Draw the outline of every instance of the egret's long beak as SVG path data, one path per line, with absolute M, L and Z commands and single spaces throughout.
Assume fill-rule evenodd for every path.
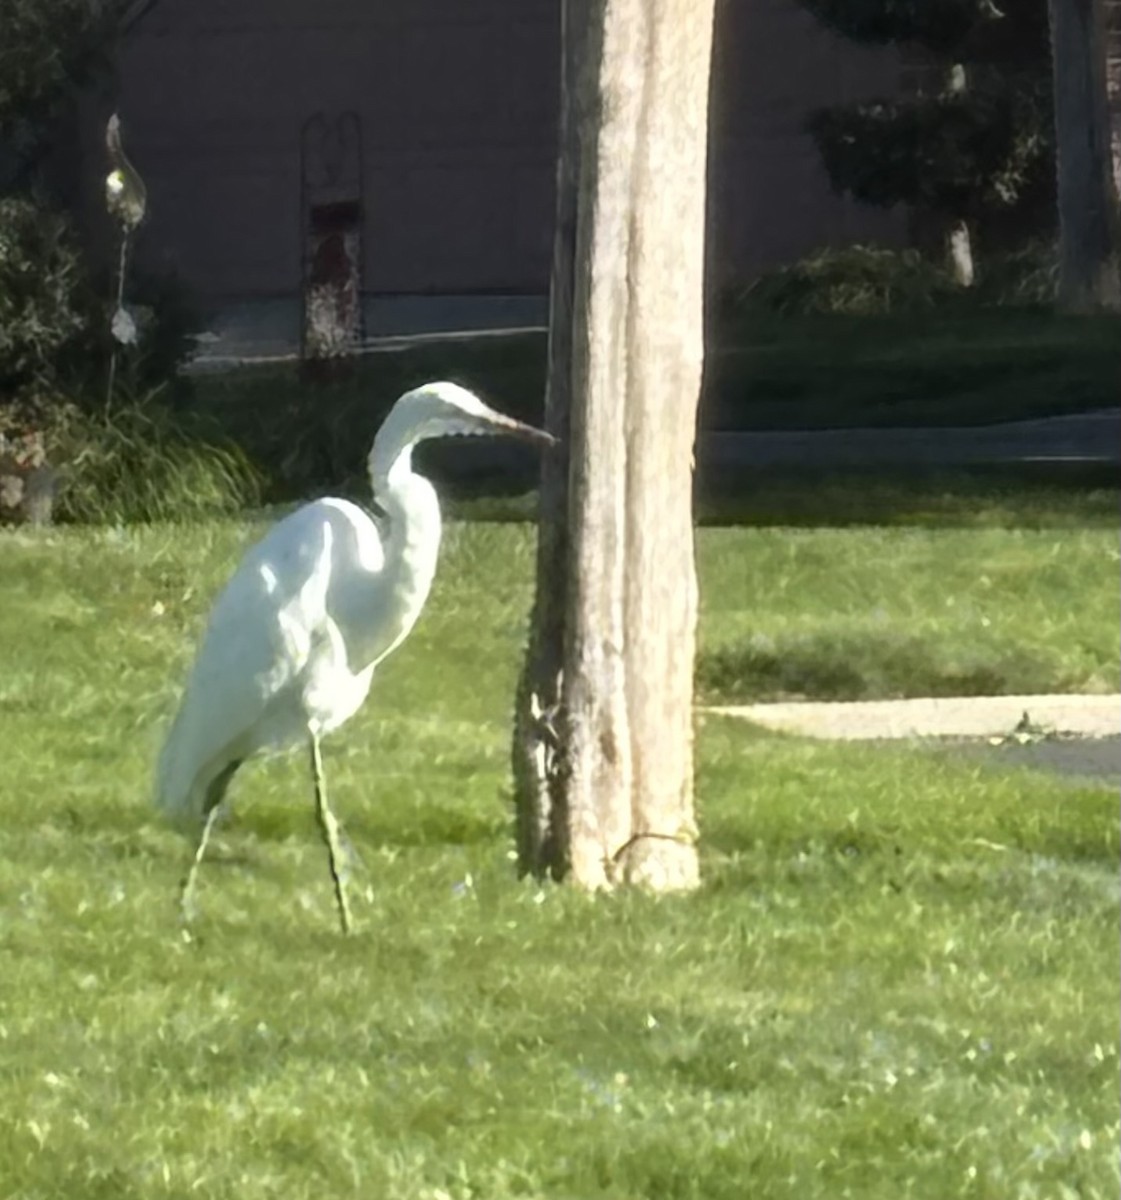
M 558 444 L 558 439 L 551 434 L 525 423 L 506 417 L 502 417 L 496 423 L 495 433 L 506 435 L 518 440 L 544 447 L 551 447 Z

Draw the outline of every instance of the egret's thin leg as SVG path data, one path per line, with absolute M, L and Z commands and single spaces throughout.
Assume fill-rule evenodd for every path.
M 349 837 L 344 826 L 341 822 L 337 822 L 338 826 L 339 843 L 343 854 L 343 880 L 347 883 L 356 871 L 368 872 L 368 866 Z
M 220 806 L 216 804 L 208 812 L 190 868 L 182 883 L 180 898 L 180 909 L 183 921 L 189 922 L 193 914 L 193 897 L 197 876 L 212 830 L 220 811 Z
M 328 804 L 318 736 L 311 734 L 311 761 L 315 787 L 317 819 L 328 849 L 330 870 L 333 882 L 342 931 L 347 935 L 351 929 L 351 917 L 345 890 L 345 883 L 341 870 L 342 851 L 339 824 Z

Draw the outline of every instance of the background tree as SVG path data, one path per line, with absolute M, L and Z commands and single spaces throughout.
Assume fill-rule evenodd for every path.
M 1119 218 L 1117 188 L 1114 180 L 1106 76 L 1106 28 L 1104 0 L 1050 0 L 1054 76 L 1059 225 L 1059 303 L 1074 312 L 1100 308 L 1121 309 Z
M 933 217 L 940 224 L 956 279 L 967 286 L 974 278 L 974 232 L 997 216 L 1005 224 L 1011 211 L 1048 203 L 1051 176 L 1050 117 L 1046 0 L 1008 0 L 998 9 L 986 0 L 801 0 L 824 24 L 846 37 L 863 42 L 899 44 L 904 56 L 925 65 L 932 84 L 918 86 L 911 95 L 817 111 L 808 123 L 834 187 L 867 203 L 888 206 L 901 202 Z
M 1121 0 L 1103 0 L 1105 24 L 1106 77 L 1110 127 L 1110 132 L 1113 172 L 1115 188 L 1121 195 Z
M 96 3 L 91 0 L 0 0 L 0 149 L 0 191 L 27 190 L 42 156 L 50 147 L 54 125 L 68 101 L 109 62 L 109 52 L 129 5 L 123 0 Z
M 74 156 L 77 102 L 94 102 L 95 84 L 111 81 L 112 54 L 118 39 L 156 0 L 0 0 L 0 511 L 0 517 L 37 520 L 51 515 L 56 480 L 66 478 L 60 511 L 66 516 L 119 520 L 125 515 L 154 516 L 186 498 L 209 496 L 195 511 L 214 504 L 233 509 L 245 498 L 259 495 L 258 483 L 248 465 L 210 429 L 173 410 L 172 400 L 187 387 L 177 369 L 193 347 L 190 335 L 199 327 L 190 297 L 172 276 L 130 277 L 130 312 L 108 303 L 109 281 L 98 277 L 96 229 L 81 238 L 67 212 L 67 194 L 78 183 L 81 156 Z M 137 342 L 107 406 L 104 374 L 116 336 Z M 110 147 L 101 171 L 123 166 Z M 122 209 L 118 214 L 133 228 L 135 221 Z
M 79 91 L 107 61 L 125 6 L 124 2 L 94 3 L 89 0 L 0 0 L 0 318 L 0 410 L 0 423 L 36 419 L 38 410 L 58 393 L 60 375 L 91 350 L 83 340 L 96 308 L 82 251 L 70 221 L 52 188 L 42 164 L 58 138 L 60 118 Z
M 658 889 L 689 887 L 698 880 L 692 786 L 692 691 L 696 597 L 692 518 L 692 452 L 703 355 L 703 282 L 707 112 L 713 0 L 564 0 L 561 145 L 545 424 L 567 440 L 545 468 L 537 592 L 529 650 L 519 693 L 514 752 L 522 869 L 564 875 L 589 888 L 636 882 Z

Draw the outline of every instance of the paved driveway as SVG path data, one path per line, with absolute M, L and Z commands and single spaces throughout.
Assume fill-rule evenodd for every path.
M 1012 741 L 993 746 L 970 743 L 962 746 L 959 751 L 995 766 L 1008 767 L 1024 767 L 1048 771 L 1077 780 L 1096 780 L 1121 788 L 1121 735 L 1100 739 L 1078 739 L 1046 740 L 1020 745 Z
M 1072 462 L 1121 464 L 1121 407 L 1094 412 L 970 427 L 845 429 L 701 434 L 698 446 L 698 467 L 708 469 L 772 466 L 862 467 L 915 465 L 952 467 L 985 464 L 1040 462 Z

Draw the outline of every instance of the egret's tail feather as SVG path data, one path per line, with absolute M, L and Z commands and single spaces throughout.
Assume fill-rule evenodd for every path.
M 205 761 L 205 756 L 198 755 L 185 732 L 181 713 L 170 730 L 159 759 L 154 800 L 155 806 L 169 824 L 185 832 L 196 832 L 207 816 L 222 800 L 233 776 L 244 759 Z
M 238 759 L 229 763 L 211 782 L 206 789 L 205 813 L 208 814 L 223 801 L 230 782 L 244 760 Z
M 203 821 L 205 812 L 204 802 L 206 789 L 198 786 L 194 781 L 182 781 L 173 772 L 162 769 L 158 772 L 153 804 L 166 822 L 183 833 L 195 832 Z

